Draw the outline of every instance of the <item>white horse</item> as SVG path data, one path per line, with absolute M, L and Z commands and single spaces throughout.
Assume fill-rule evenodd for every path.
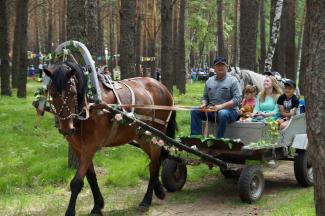
M 231 75 L 237 78 L 237 79 L 240 83 L 242 90 L 248 85 L 255 85 L 257 88 L 259 93 L 263 88 L 263 86 L 264 80 L 266 76 L 247 69 L 241 69 L 238 67 L 231 67 L 229 73 Z M 284 83 L 285 83 L 287 79 L 283 78 L 279 75 L 274 77 L 279 81 L 281 88 L 284 89 Z M 300 95 L 300 92 L 298 86 L 296 89 L 296 95 L 299 99 Z

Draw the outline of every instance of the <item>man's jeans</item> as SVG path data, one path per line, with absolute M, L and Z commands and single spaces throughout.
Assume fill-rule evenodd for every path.
M 218 124 L 217 138 L 224 138 L 224 135 L 226 128 L 227 123 L 230 123 L 236 121 L 238 117 L 238 112 L 234 109 L 223 109 L 216 112 L 207 112 L 208 120 L 214 122 L 216 117 Z M 195 109 L 191 111 L 191 135 L 197 135 L 202 134 L 202 120 L 207 120 L 205 112 L 201 112 L 199 109 Z

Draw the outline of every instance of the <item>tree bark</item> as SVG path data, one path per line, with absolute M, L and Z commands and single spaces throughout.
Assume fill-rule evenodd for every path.
M 84 8 L 85 4 L 85 0 L 71 0 L 67 1 L 67 27 L 68 31 L 67 32 L 67 40 L 77 40 L 81 42 L 86 44 L 87 40 L 86 41 L 85 22 L 85 12 Z
M 85 0 L 85 18 L 86 30 L 87 46 L 95 61 L 97 61 L 98 51 L 98 8 L 97 1 L 95 0 Z
M 186 72 L 185 51 L 185 16 L 186 0 L 180 0 L 179 20 L 178 29 L 178 38 L 177 42 L 178 46 L 178 54 L 177 69 L 178 79 L 176 79 L 176 85 L 182 95 L 186 93 Z
M 264 0 L 260 0 L 260 51 L 259 68 L 259 73 L 263 73 L 264 71 L 264 65 L 266 57 L 266 53 L 265 30 L 265 13 L 264 4 Z
M 306 9 L 305 17 L 305 21 L 303 31 L 302 47 L 301 58 L 300 66 L 299 81 L 299 89 L 303 94 L 305 91 L 305 77 L 307 73 L 307 64 L 308 60 L 310 57 L 310 55 L 308 51 L 308 47 L 310 43 L 310 36 L 309 27 L 310 23 L 309 18 L 310 20 L 311 13 L 308 13 L 307 10 L 309 8 L 308 4 L 308 0 L 306 0 L 305 3 L 305 11 Z
M 141 74 L 140 75 L 141 55 L 141 36 L 143 20 L 142 15 L 142 5 L 140 0 L 137 0 L 136 3 L 136 31 L 135 36 L 136 40 L 135 45 L 135 54 L 136 60 L 135 58 L 136 64 L 136 76 L 140 76 Z
M 28 0 L 17 1 L 17 7 L 19 11 L 20 12 L 15 15 L 17 15 L 16 22 L 21 24 L 20 25 L 21 29 L 20 30 L 20 35 L 18 36 L 19 40 L 15 42 L 19 43 L 19 54 L 20 52 L 19 58 L 18 77 L 17 75 L 18 80 L 17 82 L 18 86 L 17 93 L 17 97 L 20 97 L 25 98 L 26 96 L 26 87 L 27 81 L 26 68 L 28 67 L 27 50 L 27 35 L 28 13 Z
M 232 58 L 233 56 L 232 62 L 234 66 L 238 66 L 239 62 L 239 36 L 238 25 L 240 14 L 240 0 L 235 0 L 234 8 L 235 12 L 234 19 L 234 27 L 233 44 L 233 51 Z
M 12 84 L 12 88 L 17 88 L 18 86 L 18 79 L 19 73 L 20 67 L 19 69 L 20 61 L 20 37 L 22 33 L 22 23 L 21 23 L 19 18 L 19 14 L 21 10 L 21 3 L 17 4 L 19 3 L 17 1 L 16 8 L 16 16 L 14 33 L 13 50 L 12 67 L 11 80 Z M 25 68 L 24 72 L 26 70 Z
M 275 49 L 277 42 L 280 28 L 280 24 L 283 5 L 283 0 L 277 0 L 274 11 L 274 18 L 272 24 L 271 23 L 272 28 L 270 36 L 270 42 L 266 60 L 265 61 L 265 67 L 264 71 L 266 71 L 270 72 L 272 67 L 272 63 Z
M 296 0 L 287 0 L 283 2 L 283 7 L 281 20 L 280 33 L 279 40 L 276 46 L 273 63 L 272 68 L 276 71 L 280 72 L 283 76 L 294 80 L 296 79 L 295 68 L 295 12 L 295 8 Z
M 47 22 L 48 30 L 47 44 L 46 49 L 49 54 L 52 50 L 53 36 L 53 18 L 52 20 L 53 14 L 53 4 L 52 0 L 49 0 L 48 3 L 48 24 Z
M 165 1 L 161 1 L 161 68 L 162 82 L 172 94 L 173 91 L 173 83 L 172 60 L 172 53 L 173 55 L 172 48 L 172 0 L 163 0 Z
M 101 63 L 104 63 L 105 61 L 105 55 L 104 50 L 105 52 L 104 37 L 104 27 L 103 23 L 101 10 L 102 10 L 100 6 L 100 2 L 101 1 L 97 0 L 97 11 L 98 29 L 98 49 L 97 54 L 102 58 Z
M 307 21 L 306 26 L 310 39 L 308 45 L 308 53 L 311 54 L 307 60 L 307 71 L 305 81 L 305 88 L 306 92 L 305 96 L 306 102 L 306 113 L 307 131 L 308 137 L 310 158 L 313 166 L 314 182 L 314 192 L 316 211 L 316 216 L 321 216 L 325 215 L 325 163 L 322 161 L 325 161 L 325 133 L 324 129 L 325 123 L 325 75 L 325 16 L 325 0 L 307 0 Z
M 120 54 L 120 58 L 121 78 L 124 79 L 136 76 L 135 64 L 136 64 L 135 54 L 136 32 L 136 1 L 121 0 L 120 19 L 120 49 L 119 47 Z
M 9 56 L 8 57 L 9 51 L 8 34 L 8 30 L 7 9 L 7 0 L 0 0 L 0 6 L 1 4 L 0 11 L 0 18 L 1 16 L 0 23 L 0 69 L 1 89 L 1 95 L 4 95 L 11 96 L 10 77 Z
M 217 54 L 218 56 L 222 56 L 227 57 L 227 55 L 225 47 L 224 36 L 224 19 L 223 15 L 224 5 L 223 0 L 217 0 L 217 41 L 218 47 Z
M 258 25 L 258 16 L 259 0 L 242 0 L 240 4 L 240 11 L 241 15 L 240 22 L 240 67 L 251 70 L 256 71 L 256 46 Z
M 109 65 L 110 71 L 112 75 L 113 79 L 114 77 L 114 69 L 113 71 L 114 65 L 114 59 L 115 49 L 114 36 L 114 24 L 115 20 L 114 17 L 113 2 L 111 2 L 110 7 L 109 28 L 109 56 L 110 54 Z
M 172 34 L 173 40 L 173 60 L 172 65 L 174 78 L 172 83 L 176 85 L 177 81 L 178 77 L 177 79 L 178 71 L 177 73 L 178 67 L 177 69 L 178 61 L 178 39 L 178 14 L 179 2 L 178 0 L 174 0 L 173 5 L 173 23 L 172 21 L 173 36 Z
M 59 39 L 60 43 L 64 43 L 62 42 L 66 41 L 66 14 L 67 16 L 66 9 L 67 9 L 66 0 L 61 0 L 61 8 L 59 9 L 60 11 L 60 22 L 59 35 Z

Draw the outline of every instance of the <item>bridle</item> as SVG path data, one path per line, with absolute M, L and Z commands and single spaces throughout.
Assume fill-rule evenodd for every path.
M 58 98 L 61 100 L 62 104 L 58 110 L 55 107 L 51 101 L 52 100 L 48 100 L 50 105 L 51 111 L 55 116 L 57 118 L 60 120 L 66 120 L 72 117 L 76 117 L 80 120 L 85 120 L 85 118 L 81 115 L 83 112 L 83 108 L 79 113 L 75 112 L 72 112 L 69 107 L 67 103 L 68 97 L 69 99 L 69 94 L 65 94 L 63 98 L 61 93 L 60 93 Z M 67 84 L 68 84 L 68 87 L 66 92 L 70 92 L 71 91 L 73 86 L 76 82 L 75 76 L 74 76 L 72 77 L 71 77 Z M 75 110 L 78 111 L 78 103 L 77 94 L 75 94 L 73 98 L 75 105 Z M 63 116 L 63 111 L 65 110 L 67 111 L 67 115 Z

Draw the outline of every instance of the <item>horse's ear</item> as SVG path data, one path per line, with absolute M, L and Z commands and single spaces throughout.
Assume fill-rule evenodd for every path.
M 52 72 L 49 70 L 45 68 L 43 69 L 45 74 L 49 77 L 52 77 Z

